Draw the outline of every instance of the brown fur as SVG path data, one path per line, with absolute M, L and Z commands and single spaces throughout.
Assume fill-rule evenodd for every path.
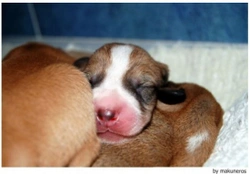
M 101 151 L 99 156 L 93 165 L 94 167 L 101 166 L 171 166 L 175 167 L 184 166 L 202 166 L 209 157 L 212 152 L 220 129 L 222 125 L 222 118 L 223 112 L 221 107 L 209 91 L 195 84 L 181 83 L 183 84 L 172 84 L 172 88 L 184 88 L 186 92 L 187 98 L 183 103 L 172 105 L 167 105 L 158 101 L 151 123 L 142 133 L 123 144 L 102 144 Z M 205 141 L 192 153 L 188 153 L 185 149 L 187 145 L 187 139 L 193 135 L 203 130 L 207 130 L 209 134 L 209 138 Z
M 154 85 L 158 87 L 162 86 L 166 84 L 168 80 L 169 72 L 168 66 L 165 64 L 163 64 L 154 60 L 147 51 L 135 45 L 130 45 L 134 48 L 130 56 L 129 68 L 130 70 L 128 74 L 127 72 L 125 79 L 129 79 L 129 77 L 133 77 L 133 79 L 139 79 L 143 78 L 140 83 L 145 82 L 150 82 L 150 83 L 146 85 Z
M 76 51 L 77 50 L 73 50 L 69 51 L 66 53 L 72 57 L 77 58 L 83 57 L 87 57 L 91 56 L 92 53 L 88 52 Z
M 71 65 L 75 60 L 60 50 L 41 44 L 35 43 L 31 43 L 19 47 L 11 51 L 5 58 L 2 63 L 2 93 L 3 97 L 2 102 L 2 166 L 89 166 L 98 154 L 99 146 L 99 141 L 96 135 L 96 130 L 94 112 L 92 101 L 92 95 L 90 86 L 88 82 L 81 72 Z

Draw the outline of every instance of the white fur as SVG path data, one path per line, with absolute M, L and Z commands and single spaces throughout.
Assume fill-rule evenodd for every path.
M 111 49 L 111 64 L 109 68 L 108 68 L 106 72 L 106 76 L 103 82 L 97 87 L 93 89 L 94 99 L 99 99 L 108 95 L 111 91 L 116 90 L 123 99 L 131 106 L 139 116 L 141 112 L 139 108 L 139 104 L 137 100 L 122 86 L 122 82 L 124 74 L 125 74 L 128 69 L 130 58 L 131 52 L 133 51 L 133 47 L 132 47 L 128 45 L 123 45 L 121 46 L 116 46 Z
M 203 131 L 202 133 L 198 133 L 192 136 L 187 139 L 187 143 L 188 143 L 186 148 L 187 152 L 192 153 L 202 144 L 202 142 L 206 141 L 209 137 L 209 135 L 208 131 Z

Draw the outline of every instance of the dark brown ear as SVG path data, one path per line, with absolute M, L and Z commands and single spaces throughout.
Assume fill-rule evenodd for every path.
M 157 62 L 160 69 L 161 74 L 161 78 L 160 83 L 156 86 L 159 88 L 167 85 L 169 76 L 169 69 L 167 65 L 159 62 Z
M 169 82 L 167 86 L 165 87 L 158 88 L 157 95 L 158 100 L 166 104 L 172 105 L 177 104 L 184 102 L 186 98 L 186 94 L 184 89 L 182 88 L 176 88 L 173 84 L 172 82 Z
M 73 63 L 73 65 L 77 67 L 78 68 L 83 71 L 86 67 L 88 63 L 89 59 L 89 57 L 83 57 L 81 58 L 80 58 Z

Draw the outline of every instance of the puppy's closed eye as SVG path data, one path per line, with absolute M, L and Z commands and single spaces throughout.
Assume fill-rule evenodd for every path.
M 88 71 L 87 64 L 88 66 L 89 60 L 91 58 L 87 57 L 82 57 L 75 61 L 73 65 L 80 69 L 82 71 L 83 71 L 87 79 L 88 79 L 90 83 L 92 88 L 96 87 L 100 84 L 104 77 L 104 75 L 100 74 L 93 73 Z
M 153 100 L 151 99 L 155 99 L 154 94 L 155 96 L 156 88 L 157 87 L 151 86 L 141 86 L 136 90 L 138 94 L 139 96 L 140 94 L 141 99 L 147 104 L 148 104 Z
M 100 84 L 104 78 L 104 75 L 98 74 L 93 74 L 90 72 L 84 72 L 91 85 L 92 88 L 94 88 L 98 86 L 99 84 L 100 86 Z
M 145 104 L 150 104 L 150 101 L 151 103 L 154 98 L 155 100 L 156 87 L 152 82 L 148 81 L 147 82 L 143 82 L 143 80 L 137 79 L 131 79 L 130 82 L 129 87 L 130 85 L 130 89 L 133 93 L 137 99 Z

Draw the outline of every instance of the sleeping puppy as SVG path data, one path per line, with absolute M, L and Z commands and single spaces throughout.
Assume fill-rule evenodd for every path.
M 101 154 L 92 166 L 201 166 L 209 156 L 212 151 L 218 133 L 222 123 L 222 110 L 220 106 L 209 92 L 201 87 L 191 84 L 176 84 L 168 82 L 168 66 L 155 61 L 146 51 L 139 47 L 131 44 L 112 43 L 104 45 L 100 48 L 89 58 L 83 58 L 78 60 L 73 64 L 83 71 L 91 84 L 93 90 L 97 129 L 98 135 L 102 141 Z
M 203 88 L 197 85 L 188 83 L 183 83 L 179 84 L 169 83 L 168 87 L 176 90 L 177 99 L 179 97 L 178 90 L 185 89 L 186 97 L 185 101 L 174 105 L 168 104 L 158 101 L 156 108 L 153 113 L 152 120 L 148 126 L 139 135 L 130 138 L 130 140 L 121 144 L 102 144 L 101 151 L 97 159 L 92 166 L 97 167 L 109 166 L 132 167 L 169 166 L 173 167 L 194 166 L 202 166 L 209 157 L 213 149 L 220 129 L 222 125 L 222 118 L 223 112 L 220 106 L 210 92 Z M 174 97 L 175 93 L 171 95 Z
M 94 108 L 92 102 L 92 95 L 91 88 L 87 80 L 78 69 L 71 65 L 75 60 L 60 50 L 46 45 L 35 43 L 30 43 L 16 48 L 9 53 L 4 59 L 2 63 L 2 160 L 2 166 L 90 166 L 98 153 L 100 144 L 96 134 L 96 128 L 94 116 Z
M 111 43 L 103 46 L 93 53 L 93 55 L 89 58 L 83 58 L 76 61 L 74 65 L 84 72 L 92 87 L 93 91 L 94 103 L 98 136 L 100 137 L 103 142 L 111 144 L 114 143 L 122 143 L 134 136 L 138 135 L 151 120 L 152 113 L 155 107 L 157 99 L 157 93 L 159 88 L 167 84 L 168 78 L 168 66 L 156 61 L 143 49 L 137 46 L 118 43 Z

